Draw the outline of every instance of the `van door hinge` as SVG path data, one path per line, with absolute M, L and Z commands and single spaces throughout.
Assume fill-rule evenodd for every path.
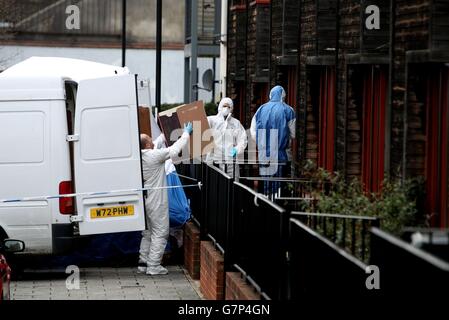
M 67 135 L 66 137 L 66 141 L 71 142 L 75 141 L 79 141 L 79 135 L 77 134 L 73 135 Z
M 81 215 L 74 215 L 70 217 L 70 221 L 73 222 L 82 222 L 83 220 L 83 216 Z

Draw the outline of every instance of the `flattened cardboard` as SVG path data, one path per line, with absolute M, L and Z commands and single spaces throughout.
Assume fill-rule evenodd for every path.
M 212 145 L 212 138 L 208 141 L 202 141 L 204 132 L 210 128 L 209 125 L 204 107 L 204 103 L 201 101 L 197 101 L 192 103 L 179 106 L 163 112 L 159 113 L 159 124 L 167 140 L 170 140 L 170 136 L 173 130 L 183 128 L 184 124 L 188 122 L 193 122 L 193 131 L 189 146 L 190 154 L 190 158 L 199 158 L 207 154 Z M 167 145 L 172 145 L 175 141 L 167 141 Z
M 158 120 L 162 131 L 166 138 L 167 144 L 169 146 L 171 146 L 175 141 L 171 141 L 171 134 L 174 130 L 182 128 L 176 112 L 177 107 L 164 112 L 159 113 Z
M 209 125 L 204 107 L 203 101 L 197 101 L 192 103 L 181 106 L 177 109 L 177 112 L 180 123 L 182 127 L 184 123 L 191 122 L 193 123 L 193 132 L 190 141 L 190 149 L 191 158 L 199 158 L 207 154 L 209 150 L 207 148 L 211 143 L 212 138 L 208 141 L 203 141 L 203 136 L 204 132 L 210 128 Z
M 138 107 L 139 117 L 139 128 L 140 134 L 146 134 L 151 137 L 151 127 L 150 112 L 150 108 L 141 106 Z

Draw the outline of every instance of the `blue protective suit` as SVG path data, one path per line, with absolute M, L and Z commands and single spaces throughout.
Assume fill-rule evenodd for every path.
M 270 101 L 261 106 L 257 111 L 253 118 L 251 126 L 251 135 L 256 141 L 258 149 L 259 161 L 264 162 L 285 163 L 290 160 L 287 154 L 287 150 L 289 146 L 290 139 L 295 138 L 295 132 L 296 116 L 293 108 L 284 102 L 285 96 L 285 90 L 280 86 L 275 86 L 270 93 Z M 276 131 L 272 131 L 277 129 L 277 142 L 276 139 Z

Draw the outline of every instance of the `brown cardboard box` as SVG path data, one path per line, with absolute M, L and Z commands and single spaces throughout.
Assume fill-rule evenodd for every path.
M 191 158 L 199 158 L 206 155 L 210 150 L 212 146 L 212 137 L 203 136 L 204 132 L 210 129 L 205 110 L 203 101 L 197 101 L 192 103 L 179 106 L 166 111 L 159 113 L 159 123 L 163 132 L 167 140 L 170 140 L 171 132 L 176 129 L 182 129 L 185 123 L 192 122 L 193 126 L 193 132 L 190 141 L 189 151 L 190 151 Z M 166 142 L 170 145 L 175 141 Z M 202 141 L 204 137 L 206 141 Z
M 139 128 L 140 134 L 146 134 L 151 137 L 151 129 L 150 112 L 150 108 L 146 107 L 139 106 L 138 108 L 139 116 Z

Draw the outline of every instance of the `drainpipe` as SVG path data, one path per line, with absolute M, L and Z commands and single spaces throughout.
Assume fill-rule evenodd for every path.
M 339 53 L 340 47 L 339 43 L 340 37 L 340 0 L 337 0 L 336 5 L 336 31 L 335 64 L 335 98 L 334 96 L 335 102 L 335 112 L 337 113 L 335 118 L 338 119 L 337 115 L 339 108 L 339 101 L 338 97 L 339 89 Z M 343 168 L 344 176 L 346 176 L 346 133 L 344 137 L 343 158 Z M 338 149 L 334 147 L 335 152 L 334 153 L 334 167 L 340 170 L 337 160 Z M 344 103 L 343 107 L 345 123 L 345 128 L 344 132 L 346 132 L 347 121 L 346 108 L 346 103 Z M 334 145 L 337 144 L 338 136 L 337 132 L 338 128 L 338 125 L 335 125 L 334 137 L 335 137 Z
M 388 100 L 388 107 L 386 113 L 386 125 L 387 127 L 385 145 L 385 172 L 392 175 L 391 168 L 391 137 L 392 121 L 393 93 L 394 69 L 394 49 L 395 43 L 394 39 L 395 21 L 395 16 L 396 0 L 392 0 L 390 3 L 390 15 L 389 54 L 390 61 L 389 61 Z M 404 151 L 405 154 L 405 148 Z
M 156 115 L 158 110 L 160 110 L 161 104 L 161 62 L 162 40 L 162 0 L 157 0 L 157 16 L 156 39 Z
M 222 97 L 226 97 L 227 83 L 226 84 L 227 72 L 227 43 L 228 21 L 228 0 L 221 0 L 221 21 L 220 44 L 220 75 L 221 93 Z
M 126 0 L 122 0 L 122 34 L 121 38 L 122 42 L 122 67 L 125 67 L 126 63 Z

